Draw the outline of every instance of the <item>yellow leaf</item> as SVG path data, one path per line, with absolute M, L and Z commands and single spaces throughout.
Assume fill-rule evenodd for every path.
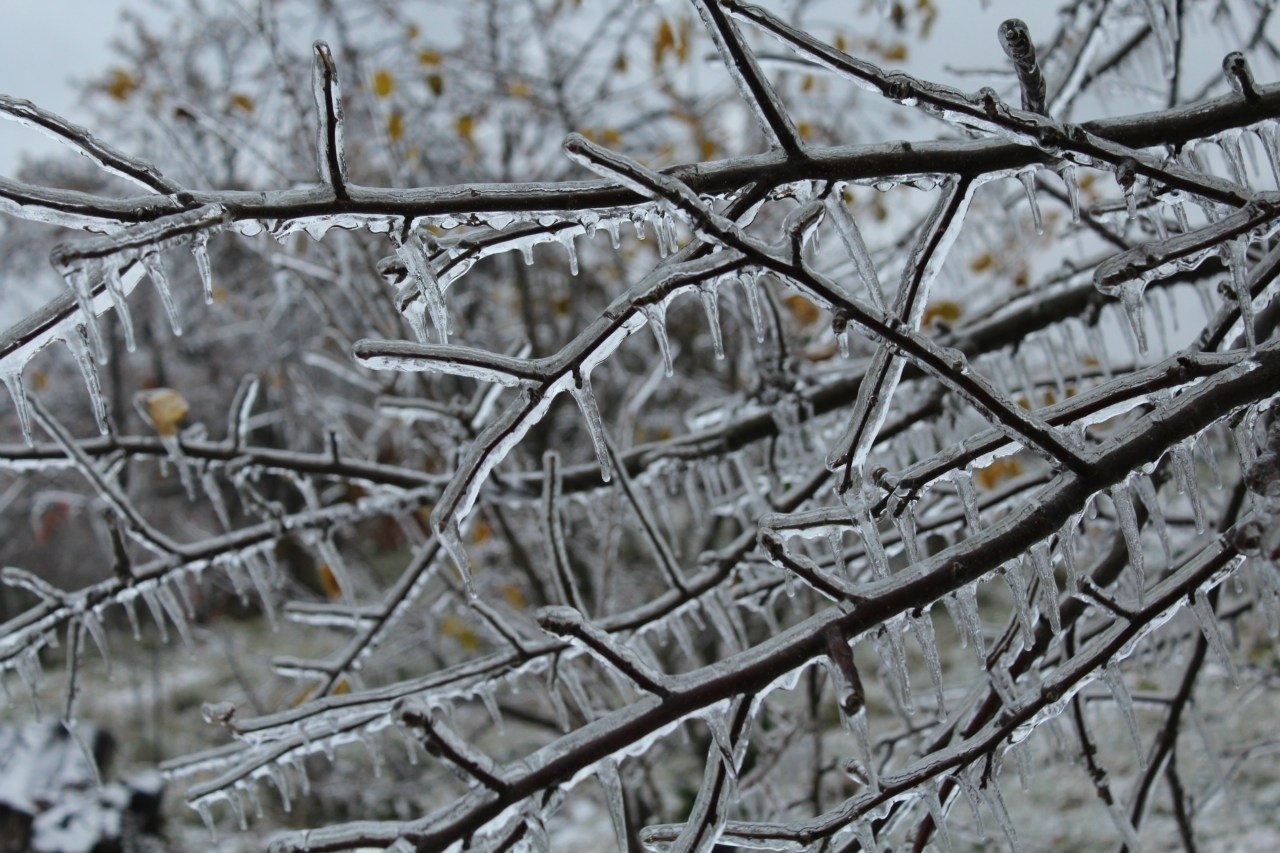
M 454 639 L 465 649 L 469 651 L 476 651 L 479 647 L 479 638 L 471 628 L 458 616 L 454 614 L 447 614 L 441 622 L 440 631 L 444 636 Z
M 410 22 L 406 28 L 406 38 L 409 40 L 415 40 L 421 33 L 421 27 L 415 22 Z
M 433 73 L 426 76 L 426 81 L 429 88 L 436 97 L 442 95 L 444 87 L 443 77 L 440 73 Z
M 896 42 L 889 45 L 883 49 L 882 54 L 883 58 L 888 61 L 904 61 L 908 55 L 908 50 L 905 44 L 901 42 Z
M 1009 456 L 996 459 L 992 464 L 980 469 L 975 472 L 975 477 L 982 488 L 989 490 L 994 488 L 1001 482 L 1016 476 L 1021 473 L 1022 469 L 1021 463 L 1016 457 Z
M 442 56 L 439 52 L 432 50 L 423 50 L 418 55 L 418 59 L 421 64 L 427 66 L 435 66 L 440 64 L 442 60 Z
M 989 251 L 985 251 L 969 262 L 969 269 L 974 272 L 980 272 L 988 269 L 994 265 L 995 261 L 995 255 Z
M 714 140 L 704 136 L 699 142 L 700 159 L 705 160 L 713 159 L 717 152 L 717 146 Z
M 335 685 L 332 691 L 332 695 L 342 695 L 349 694 L 351 690 L 350 682 L 345 678 L 341 678 Z
M 320 584 L 326 596 L 331 600 L 340 598 L 342 594 L 342 590 L 335 573 L 331 567 L 326 563 L 318 563 L 316 569 Z
M 122 68 L 114 68 L 110 73 L 110 77 L 105 87 L 106 91 L 110 97 L 120 101 L 126 100 L 140 85 L 138 79 L 128 71 Z
M 475 121 L 474 116 L 467 114 L 458 117 L 456 121 L 455 126 L 458 136 L 469 142 L 473 140 L 474 127 Z
M 801 121 L 796 126 L 797 132 L 802 139 L 807 140 L 811 139 L 813 137 L 815 130 L 812 123 L 805 121 Z
M 146 411 L 159 435 L 168 437 L 176 434 L 179 423 L 189 410 L 189 405 L 182 395 L 170 388 L 161 388 L 150 392 L 146 398 Z
M 233 93 L 229 100 L 231 106 L 247 112 L 252 112 L 254 108 L 254 102 L 251 97 L 243 93 Z
M 821 318 L 821 310 L 807 299 L 799 294 L 791 294 L 786 299 L 785 304 L 795 318 L 804 325 L 812 324 Z
M 404 123 L 403 116 L 397 111 L 393 111 L 388 115 L 387 122 L 387 131 L 389 138 L 393 141 L 398 141 L 404 136 Z
M 530 96 L 532 92 L 528 84 L 521 80 L 514 80 L 509 82 L 507 89 L 508 95 L 513 97 L 526 98 Z
M 653 64 L 656 66 L 661 64 L 666 54 L 675 49 L 675 34 L 668 20 L 663 18 L 655 35 L 653 45 Z
M 508 603 L 517 609 L 523 609 L 526 605 L 526 600 L 523 591 L 518 585 L 512 583 L 502 584 L 499 590 Z
M 625 72 L 628 68 L 628 60 L 625 53 L 619 53 L 616 57 L 613 63 L 613 69 L 618 72 Z
M 927 327 L 933 320 L 940 320 L 947 323 L 954 323 L 963 313 L 963 307 L 958 303 L 951 300 L 938 300 L 927 304 L 922 320 L 922 325 Z
M 372 89 L 375 95 L 380 98 L 388 97 L 394 91 L 395 83 L 393 75 L 388 71 L 384 69 L 380 69 L 374 73 L 372 84 Z

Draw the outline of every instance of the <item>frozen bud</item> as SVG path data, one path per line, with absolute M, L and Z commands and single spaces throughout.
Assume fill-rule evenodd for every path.
M 234 719 L 238 710 L 232 702 L 223 701 L 221 702 L 207 702 L 202 705 L 201 711 L 204 721 L 209 724 L 225 727 L 235 731 Z
M 1233 90 L 1247 101 L 1257 101 L 1259 97 L 1251 70 L 1243 53 L 1234 51 L 1224 57 L 1222 66 L 1225 75 Z

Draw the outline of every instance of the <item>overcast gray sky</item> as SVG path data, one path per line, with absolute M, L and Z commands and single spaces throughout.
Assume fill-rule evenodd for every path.
M 144 0 L 0 0 L 0 93 L 25 98 L 82 125 L 91 124 L 71 83 L 101 76 L 114 62 L 108 45 L 118 30 L 119 15 L 125 7 L 145 11 L 152 5 Z M 1037 36 L 1045 39 L 1053 29 L 1055 3 L 1020 0 L 965 1 L 940 5 L 946 32 L 943 39 L 934 38 L 934 52 L 914 57 L 908 70 L 936 79 L 947 76 L 939 73 L 943 64 L 998 66 L 1004 62 L 995 38 L 995 26 L 1006 17 L 1024 16 Z M 0 120 L 0 176 L 13 176 L 24 155 L 43 154 L 63 147 L 13 122 Z M 967 90 L 978 85 L 971 80 L 955 81 Z
M 70 84 L 71 79 L 82 80 L 99 75 L 112 64 L 108 46 L 121 10 L 127 5 L 127 0 L 0 0 L 0 93 L 25 98 L 82 124 L 87 120 L 77 105 L 77 96 Z M 20 152 L 37 153 L 63 147 L 31 130 L 9 121 L 0 121 L 0 176 L 13 176 L 20 162 Z M 134 0 L 133 7 L 144 5 Z

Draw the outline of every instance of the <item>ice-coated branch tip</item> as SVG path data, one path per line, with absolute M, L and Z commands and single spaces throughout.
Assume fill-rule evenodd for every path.
M 1013 61 L 1022 91 L 1022 104 L 1024 110 L 1041 114 L 1046 114 L 1047 87 L 1038 60 L 1035 46 L 1031 38 L 1027 24 L 1020 19 L 1012 18 L 1003 22 L 998 29 L 998 35 L 1001 46 L 1007 56 Z
M 347 199 L 347 171 L 344 146 L 344 118 L 340 86 L 336 64 L 328 44 L 317 40 L 314 44 L 313 91 L 318 115 L 317 155 L 319 173 L 322 181 L 333 189 L 336 198 Z
M 1251 69 L 1246 58 L 1242 52 L 1238 51 L 1229 52 L 1224 58 L 1222 65 L 1224 73 L 1233 90 L 1248 102 L 1257 102 L 1260 98 Z

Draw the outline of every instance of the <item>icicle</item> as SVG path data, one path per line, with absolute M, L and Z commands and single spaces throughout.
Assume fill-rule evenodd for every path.
M 1072 215 L 1072 223 L 1078 225 L 1080 221 L 1079 189 L 1076 165 L 1063 161 L 1057 171 L 1065 186 L 1068 197 Z
M 919 614 L 909 616 L 911 626 L 928 667 L 935 694 L 939 718 L 945 722 L 948 716 L 945 706 L 941 662 L 931 617 L 927 610 Z
M 1145 770 L 1147 765 L 1147 757 L 1143 747 L 1141 735 L 1136 718 L 1131 697 L 1115 663 L 1110 661 L 1103 669 L 1102 676 L 1125 720 L 1134 743 L 1141 768 Z
M 665 375 L 669 377 L 673 376 L 673 361 L 670 342 L 665 323 L 665 306 L 660 304 L 655 306 L 646 306 L 641 309 L 651 328 L 659 349 L 662 359 Z
M 941 803 L 937 781 L 931 779 L 924 787 L 924 798 L 930 815 L 935 825 L 944 853 L 952 853 L 953 849 L 949 831 L 945 819 L 946 815 Z
M 157 599 L 165 612 L 178 630 L 180 637 L 187 648 L 193 648 L 193 642 L 186 616 L 181 607 L 171 588 L 160 581 L 155 587 Z
M 889 678 L 891 686 L 900 698 L 902 706 L 908 714 L 914 714 L 915 709 L 907 666 L 901 626 L 896 622 L 888 622 L 883 627 L 883 643 L 877 634 L 875 644 L 880 655 L 882 665 Z M 887 644 L 889 655 L 884 655 L 884 648 Z
M 160 633 L 161 642 L 166 645 L 169 643 L 169 634 L 163 609 L 156 594 L 155 585 L 146 585 L 141 588 L 142 597 Z
M 260 598 L 263 609 L 266 614 L 272 633 L 278 630 L 273 596 L 269 580 L 266 576 L 266 571 L 257 558 L 246 560 L 248 571 L 253 585 Z
M 27 446 L 33 446 L 34 442 L 32 432 L 30 410 L 27 395 L 22 382 L 22 371 L 20 367 L 15 370 L 11 369 L 0 375 L 14 403 L 24 441 Z
M 208 232 L 200 231 L 195 234 L 191 247 L 191 251 L 195 261 L 202 287 L 206 304 L 212 304 L 214 300 L 210 262 L 207 248 L 208 240 Z
M 1059 533 L 1059 548 L 1066 571 L 1066 593 L 1070 596 L 1075 595 L 1079 589 L 1080 572 L 1075 556 L 1075 537 L 1079 519 L 1074 517 L 1067 522 Z
M 1190 449 L 1186 443 L 1179 443 L 1174 446 L 1171 452 L 1174 466 L 1181 492 L 1187 496 L 1192 508 L 1196 531 L 1199 535 L 1204 533 L 1206 524 L 1203 506 L 1200 500 L 1196 478 L 1194 463 Z
M 1008 812 L 997 782 L 992 778 L 984 785 L 979 790 L 989 810 L 995 817 L 1010 845 L 1010 849 L 1016 853 L 1020 849 L 1013 822 Z
M 870 302 L 876 310 L 884 312 L 886 307 L 875 264 L 868 251 L 856 222 L 846 209 L 841 192 L 832 192 L 827 199 L 827 206 L 830 217 L 846 249 L 854 263 L 854 267 L 866 288 Z
M 1139 353 L 1145 353 L 1148 346 L 1145 327 L 1144 310 L 1144 284 L 1138 279 L 1124 281 L 1119 287 L 1120 300 L 1130 329 L 1133 333 Z
M 983 528 L 979 509 L 977 494 L 972 479 L 972 475 L 966 470 L 955 473 L 951 479 L 955 485 L 961 501 L 967 526 L 971 533 L 976 533 Z
M 569 386 L 569 391 L 582 412 L 601 470 L 601 479 L 605 482 L 611 482 L 613 472 L 612 459 L 606 439 L 604 426 L 590 382 L 589 374 L 578 372 L 575 376 L 575 383 Z
M 966 634 L 978 657 L 979 662 L 985 664 L 986 653 L 983 638 L 980 617 L 976 597 L 976 584 L 969 584 L 957 590 L 954 595 L 961 621 L 961 629 Z
M 761 310 L 758 288 L 758 277 L 756 273 L 752 272 L 739 275 L 739 281 L 748 305 L 749 312 L 757 343 L 763 343 L 765 339 L 765 328 Z
M 91 405 L 99 431 L 103 436 L 109 433 L 105 397 L 103 393 L 96 363 L 91 356 L 84 335 L 83 326 L 75 326 L 66 336 L 65 343 L 80 371 L 90 398 Z
M 837 497 L 845 508 L 859 533 L 874 576 L 878 579 L 888 577 L 890 573 L 890 565 L 881 540 L 878 529 L 871 518 L 865 502 L 856 487 L 845 490 L 836 489 Z
M 577 254 L 573 230 L 569 229 L 561 234 L 560 241 L 566 250 L 571 275 L 576 277 L 579 273 L 578 255 Z
M 397 256 L 413 281 L 430 317 L 439 343 L 446 344 L 452 329 L 451 323 L 444 300 L 442 287 L 426 254 L 426 249 L 417 233 L 411 230 L 408 236 L 402 239 L 394 232 Z
M 106 263 L 104 270 L 104 286 L 111 299 L 115 309 L 116 315 L 120 320 L 124 335 L 126 348 L 128 352 L 132 353 L 136 351 L 136 341 L 132 317 L 127 302 L 124 286 L 117 269 L 112 263 Z
M 867 777 L 867 788 L 874 793 L 879 793 L 879 782 L 877 769 L 875 765 L 866 711 L 864 706 L 854 714 L 845 716 L 846 723 L 854 739 L 860 763 Z
M 203 798 L 195 801 L 195 807 L 202 821 L 209 832 L 211 841 L 216 841 L 217 837 L 215 824 L 212 815 L 210 806 L 207 798 Z
M 1240 141 L 1240 130 L 1231 130 L 1220 134 L 1216 140 L 1224 156 L 1234 181 L 1241 186 L 1248 186 L 1248 175 L 1243 158 Z
M 474 599 L 477 595 L 473 582 L 470 559 L 462 540 L 457 520 L 447 519 L 442 523 L 436 526 L 436 532 L 439 542 L 449 554 L 456 566 L 461 577 L 464 588 L 468 597 Z
M 81 324 L 87 333 L 87 340 L 93 359 L 99 364 L 105 364 L 107 360 L 107 353 L 97 321 L 97 316 L 93 309 L 93 298 L 92 287 L 87 271 L 81 266 L 77 266 L 67 272 L 66 278 L 75 298 L 82 317 Z
M 1036 179 L 1034 170 L 1028 170 L 1018 173 L 1018 179 L 1024 188 L 1032 216 L 1034 229 L 1037 235 L 1043 235 L 1044 229 L 1042 214 L 1036 196 Z
M 985 839 L 987 836 L 981 816 L 979 796 L 977 790 L 977 782 L 973 777 L 979 774 L 976 765 L 970 763 L 954 776 L 968 803 L 978 835 Z
M 1229 242 L 1225 248 L 1225 260 L 1230 270 L 1233 289 L 1239 307 L 1244 337 L 1248 351 L 1252 354 L 1256 347 L 1254 324 L 1253 299 L 1248 282 L 1248 267 L 1246 255 L 1247 237 L 1241 236 Z
M 505 720 L 497 701 L 494 690 L 487 688 L 483 688 L 478 691 L 481 700 L 495 727 L 496 733 L 500 736 L 505 735 Z
M 1217 617 L 1203 589 L 1198 589 L 1193 596 L 1193 613 L 1208 644 L 1223 665 L 1236 688 L 1240 686 L 1239 673 L 1219 628 Z
M 1280 150 L 1277 146 L 1277 123 L 1273 121 L 1267 121 L 1258 126 L 1255 131 L 1267 158 L 1276 184 L 1280 187 Z
M 108 679 L 110 678 L 112 667 L 107 640 L 99 615 L 96 611 L 89 610 L 82 613 L 79 620 L 93 641 L 103 661 Z
M 1041 609 L 1047 614 L 1052 632 L 1056 635 L 1061 632 L 1061 624 L 1057 585 L 1052 567 L 1047 545 L 1042 541 L 1031 547 L 1028 557 L 1039 580 L 1042 604 Z
M 1013 756 L 1021 790 L 1025 793 L 1030 791 L 1030 778 L 1032 774 L 1028 753 L 1027 738 L 1020 741 L 1012 742 L 1007 752 Z
M 1023 648 L 1029 650 L 1033 647 L 1035 634 L 1028 597 L 1026 582 L 1017 566 L 1009 566 L 1001 572 L 1011 591 L 1015 615 L 1019 625 Z
M 619 853 L 629 853 L 631 848 L 629 842 L 623 789 L 617 764 L 613 760 L 607 759 L 597 765 L 596 775 L 604 794 L 615 832 L 615 837 Z
M 833 559 L 837 569 L 842 575 L 851 580 L 855 579 L 849 569 L 844 553 L 843 535 L 841 530 L 833 527 L 828 529 L 826 534 L 828 542 L 833 554 Z
M 137 615 L 135 600 L 133 597 L 121 597 L 121 604 L 126 613 L 127 618 L 130 625 L 132 638 L 136 642 L 141 641 L 141 631 L 140 622 Z
M 698 288 L 698 295 L 707 317 L 709 329 L 711 333 L 715 358 L 722 361 L 725 357 L 725 353 L 720 323 L 718 306 L 714 285 L 703 285 Z
M 173 334 L 179 337 L 183 332 L 180 317 L 161 257 L 158 252 L 151 251 L 142 254 L 141 261 L 155 288 L 161 299 L 170 323 Z
M 1129 555 L 1129 562 L 1133 569 L 1138 601 L 1140 608 L 1145 601 L 1145 564 L 1141 541 L 1141 536 L 1132 497 L 1127 484 L 1121 483 L 1111 488 L 1109 492 L 1116 510 L 1117 522 L 1120 527 Z

